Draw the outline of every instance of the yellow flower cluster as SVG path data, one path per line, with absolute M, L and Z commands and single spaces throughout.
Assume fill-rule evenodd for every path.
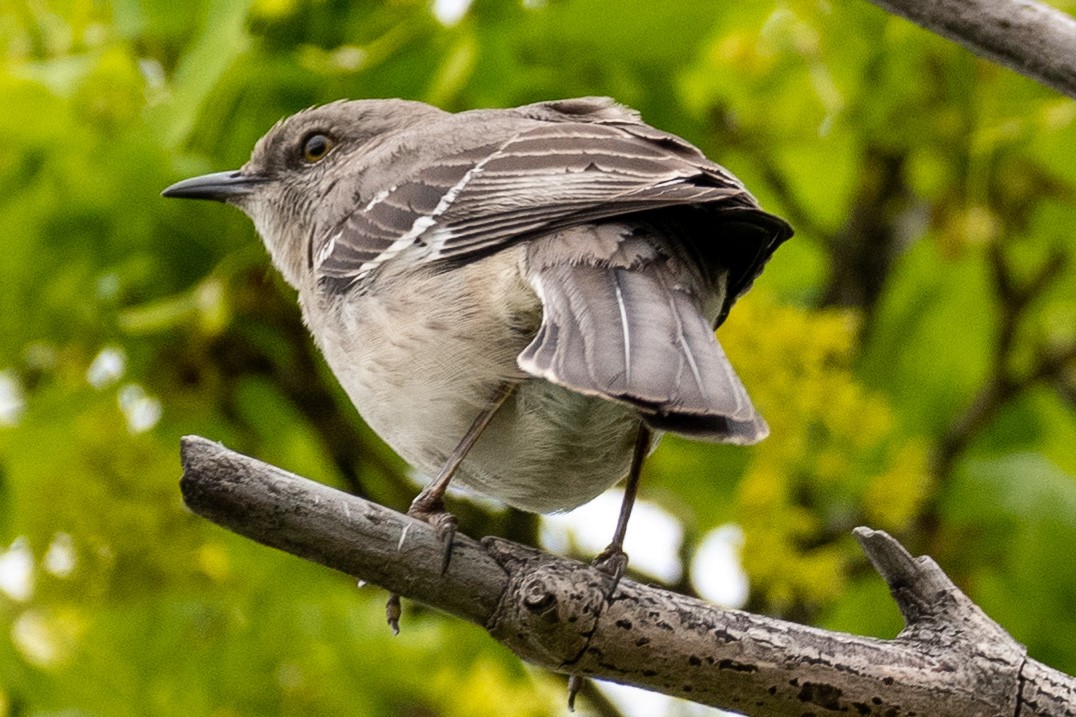
M 855 374 L 858 314 L 844 309 L 811 310 L 778 304 L 758 291 L 740 302 L 718 334 L 758 407 L 771 425 L 771 436 L 756 448 L 736 495 L 735 513 L 745 532 L 744 563 L 756 593 L 776 609 L 823 604 L 841 592 L 851 562 L 863 559 L 848 531 L 861 524 L 898 533 L 910 526 L 930 488 L 926 442 L 905 432 L 884 395 L 862 384 Z

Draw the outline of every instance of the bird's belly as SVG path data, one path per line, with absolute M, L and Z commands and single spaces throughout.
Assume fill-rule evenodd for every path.
M 637 411 L 628 406 L 600 398 L 586 396 L 539 379 L 528 379 L 519 385 L 514 394 L 499 411 L 460 469 L 458 479 L 461 484 L 526 511 L 544 513 L 569 510 L 590 500 L 625 476 L 629 469 L 640 421 Z
M 519 275 L 517 257 L 509 250 L 449 274 L 435 275 L 427 282 L 410 279 L 397 291 L 351 298 L 323 314 L 334 318 L 314 333 L 330 367 L 369 426 L 413 467 L 431 477 L 438 472 L 477 416 L 507 383 L 515 387 L 460 467 L 453 482 L 531 512 L 564 511 L 586 502 L 626 475 L 640 421 L 637 412 L 628 406 L 581 394 L 526 375 L 518 367 L 515 359 L 531 339 L 540 319 L 540 302 Z M 529 312 L 533 317 L 531 330 L 519 330 Z M 471 279 L 482 282 L 483 291 L 475 291 Z
M 568 510 L 588 501 L 627 474 L 640 421 L 633 408 L 601 398 L 585 396 L 537 378 L 515 378 L 512 396 L 503 404 L 459 468 L 453 482 L 523 510 L 544 513 Z M 452 383 L 420 380 L 430 372 L 433 356 L 410 356 L 417 371 L 409 381 L 402 381 L 389 390 L 384 378 L 358 377 L 345 367 L 334 369 L 366 422 L 406 461 L 430 478 L 440 470 L 480 411 L 487 406 L 501 383 L 494 380 L 483 386 L 463 377 Z M 436 357 L 452 353 L 451 347 L 442 346 Z

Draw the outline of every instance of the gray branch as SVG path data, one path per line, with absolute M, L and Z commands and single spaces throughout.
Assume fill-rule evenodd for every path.
M 887 11 L 900 15 L 923 27 L 958 43 L 975 53 L 1016 71 L 1076 99 L 1076 20 L 1065 13 L 1034 0 L 869 0 Z
M 929 557 L 913 558 L 884 532 L 860 528 L 854 534 L 891 590 L 905 618 L 907 629 L 890 641 L 827 631 L 710 605 L 705 602 L 623 579 L 610 597 L 610 578 L 590 566 L 495 538 L 478 541 L 458 534 L 447 571 L 441 575 L 441 544 L 431 527 L 404 515 L 229 450 L 204 438 L 187 437 L 182 442 L 184 500 L 194 512 L 249 538 L 340 571 L 480 625 L 525 660 L 557 672 L 614 681 L 749 714 L 774 716 L 839 713 L 862 715 L 1076 715 L 1076 680 L 1026 657 L 1025 650 L 960 592 Z

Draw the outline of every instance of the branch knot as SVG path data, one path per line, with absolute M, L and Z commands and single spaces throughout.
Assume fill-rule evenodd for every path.
M 482 541 L 492 558 L 508 572 L 508 584 L 487 626 L 490 633 L 526 659 L 545 664 L 571 664 L 582 653 L 595 629 L 605 598 L 605 588 L 609 578 L 594 567 L 574 561 L 552 558 L 535 550 L 490 536 Z

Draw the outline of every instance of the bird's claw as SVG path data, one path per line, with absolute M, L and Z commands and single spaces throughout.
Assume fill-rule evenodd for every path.
M 626 570 L 628 563 L 628 556 L 619 545 L 613 543 L 595 557 L 591 563 L 593 567 L 612 578 L 605 596 L 607 601 L 611 598 Z M 587 678 L 574 674 L 569 677 L 568 686 L 568 708 L 570 712 L 574 712 L 574 705 L 577 696 L 585 684 Z
M 575 674 L 569 675 L 568 686 L 568 702 L 567 704 L 569 712 L 574 712 L 575 703 L 576 697 L 584 685 L 585 679 L 579 675 Z
M 446 571 L 449 564 L 458 522 L 455 515 L 445 510 L 443 502 L 439 500 L 424 500 L 424 495 L 419 495 L 412 504 L 407 513 L 411 517 L 424 521 L 433 527 L 442 543 L 443 549 L 441 568 L 442 575 Z
M 433 527 L 442 543 L 442 559 L 440 571 L 443 575 L 448 569 L 458 523 L 456 516 L 446 511 L 442 511 L 426 517 L 427 522 Z
M 386 605 L 386 614 L 387 622 L 395 635 L 399 635 L 399 621 L 401 614 L 401 608 L 400 595 L 391 592 Z
M 612 578 L 612 584 L 608 592 L 607 598 L 612 595 L 626 571 L 628 563 L 628 555 L 618 545 L 610 545 L 595 557 L 591 565 Z
M 407 513 L 411 517 L 424 521 L 433 527 L 442 545 L 442 555 L 440 569 L 441 575 L 446 572 L 450 562 L 451 554 L 458 523 L 457 517 L 444 509 L 443 503 L 438 500 L 425 500 L 421 494 L 412 504 Z M 399 621 L 401 614 L 401 605 L 400 596 L 395 593 L 391 593 L 386 605 L 386 615 L 387 621 L 394 634 L 399 634 Z

